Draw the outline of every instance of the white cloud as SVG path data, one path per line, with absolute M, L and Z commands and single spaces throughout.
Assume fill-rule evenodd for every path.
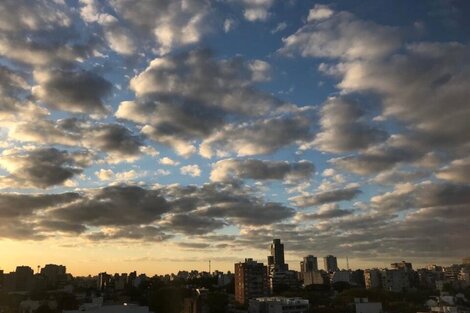
M 175 166 L 179 164 L 180 163 L 168 157 L 164 157 L 159 160 L 159 163 L 164 165 Z
M 198 165 L 194 164 L 192 165 L 190 165 L 182 166 L 180 169 L 181 174 L 186 175 L 192 176 L 193 177 L 197 177 L 201 175 L 201 170 Z

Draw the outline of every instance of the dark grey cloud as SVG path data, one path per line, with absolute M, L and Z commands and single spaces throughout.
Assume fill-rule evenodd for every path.
M 59 232 L 75 234 L 79 234 L 84 233 L 87 229 L 87 227 L 81 224 L 73 222 L 69 222 L 61 220 L 43 220 L 38 223 L 37 228 L 38 231 L 43 231 L 47 232 L 50 231 L 55 232 Z
M 190 213 L 185 214 L 176 214 L 167 216 L 161 224 L 162 228 L 167 230 L 186 234 L 191 235 L 197 235 L 206 234 L 218 229 L 220 229 L 227 225 L 223 220 L 217 219 L 211 217 L 201 216 L 196 214 Z
M 320 124 L 322 128 L 310 145 L 322 151 L 337 153 L 352 151 L 360 149 L 365 149 L 375 144 L 385 141 L 387 138 L 387 133 L 380 129 L 371 125 L 366 120 L 366 113 L 361 107 L 359 103 L 351 99 L 342 97 L 340 98 L 330 98 L 323 106 L 321 110 Z
M 178 211 L 192 211 L 191 219 L 197 216 L 197 220 L 208 219 L 211 225 L 222 220 L 226 223 L 245 225 L 258 225 L 275 223 L 293 217 L 295 213 L 294 209 L 283 205 L 279 203 L 274 203 L 266 202 L 253 194 L 253 191 L 238 183 L 233 182 L 228 184 L 216 183 L 206 184 L 200 187 L 195 186 L 181 187 L 177 186 L 171 187 L 164 191 L 168 198 Z
M 0 193 L 0 218 L 8 218 L 13 217 L 28 216 L 32 214 L 37 210 L 58 206 L 64 203 L 72 202 L 80 197 L 78 193 L 48 194 L 30 194 L 8 193 Z
M 351 172 L 361 175 L 369 175 L 391 170 L 396 166 L 414 162 L 418 162 L 425 157 L 428 151 L 425 144 L 421 141 L 417 139 L 413 139 L 402 135 L 394 135 L 388 139 L 385 143 L 379 145 L 373 146 L 366 150 L 358 154 L 333 159 L 332 163 Z
M 398 211 L 419 208 L 428 208 L 442 206 L 448 206 L 470 204 L 470 186 L 466 185 L 460 185 L 449 183 L 432 183 L 427 182 L 415 185 L 408 183 L 396 186 L 394 190 L 383 194 L 377 195 L 371 198 L 371 205 L 380 211 Z
M 164 241 L 170 239 L 173 235 L 163 232 L 159 227 L 151 226 L 123 226 L 104 232 L 105 231 L 97 231 L 86 234 L 86 238 L 93 241 L 114 240 L 148 241 L 155 242 L 159 242 Z
M 130 225 L 148 224 L 160 219 L 162 215 L 171 209 L 168 203 L 158 190 L 149 190 L 134 186 L 111 186 L 85 193 L 80 200 L 55 210 L 51 213 L 51 217 L 58 220 L 71 221 L 78 223 L 95 226 Z
M 296 196 L 289 199 L 298 207 L 306 207 L 324 204 L 327 203 L 342 201 L 350 200 L 357 196 L 362 191 L 357 187 L 348 187 L 350 188 L 339 189 L 321 192 L 314 194 L 310 195 L 306 195 Z
M 109 82 L 99 75 L 89 71 L 75 68 L 68 68 L 66 69 L 38 70 L 34 72 L 34 77 L 38 85 L 32 87 L 32 93 L 34 97 L 53 109 L 77 113 L 89 113 L 102 114 L 107 111 L 105 107 L 104 98 L 110 93 L 112 86 Z
M 247 225 L 265 225 L 275 223 L 294 216 L 295 210 L 278 203 L 264 203 L 259 201 L 244 199 L 245 201 L 220 203 L 221 204 L 214 203 L 209 208 L 198 211 L 198 214 L 206 216 L 216 217 L 229 219 L 238 224 Z
M 9 187 L 13 187 L 22 188 L 27 187 L 46 188 L 51 186 L 64 184 L 69 179 L 73 178 L 74 176 L 82 173 L 84 168 L 91 164 L 91 156 L 87 151 L 70 152 L 53 148 L 38 148 L 33 150 L 17 151 L 9 151 L 1 156 L 0 161 L 0 165 L 7 170 L 10 174 L 0 178 L 2 188 Z
M 311 162 L 307 161 L 294 162 L 290 163 L 285 161 L 274 161 L 250 159 L 225 159 L 217 162 L 213 165 L 210 178 L 213 181 L 229 181 L 235 179 L 275 180 L 284 180 L 291 181 L 306 180 L 312 178 L 315 168 Z
M 71 146 L 80 146 L 92 150 L 106 152 L 117 160 L 135 157 L 139 155 L 144 144 L 142 136 L 133 134 L 131 130 L 119 124 L 109 124 L 93 123 L 75 118 L 69 118 L 54 121 L 40 119 L 26 122 L 20 122 L 10 129 L 9 136 L 14 139 L 20 141 L 54 145 L 57 144 Z
M 129 120 L 144 125 L 143 132 L 154 140 L 173 147 L 181 154 L 186 154 L 194 152 L 194 148 L 190 148 L 192 140 L 208 138 L 215 130 L 222 128 L 229 120 L 238 120 L 242 118 L 257 117 L 269 114 L 281 107 L 284 103 L 271 95 L 255 90 L 255 83 L 268 79 L 270 66 L 261 60 L 245 61 L 238 57 L 224 60 L 215 60 L 210 52 L 206 50 L 194 50 L 189 52 L 155 59 L 150 63 L 149 67 L 131 80 L 130 85 L 137 97 L 134 101 L 125 101 L 121 103 L 116 113 L 116 117 Z

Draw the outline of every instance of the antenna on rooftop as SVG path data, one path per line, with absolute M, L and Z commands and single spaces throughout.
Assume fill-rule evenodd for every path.
M 348 272 L 349 270 L 349 263 L 348 256 L 346 256 L 347 268 Z
M 209 260 L 209 275 L 211 272 L 211 260 Z

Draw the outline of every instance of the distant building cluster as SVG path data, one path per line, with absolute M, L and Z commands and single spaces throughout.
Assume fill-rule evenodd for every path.
M 177 273 L 150 277 L 136 272 L 111 274 L 102 272 L 95 276 L 75 277 L 68 273 L 63 265 L 48 264 L 35 270 L 28 266 L 17 266 L 15 272 L 5 273 L 0 269 L 0 312 L 34 313 L 38 312 L 61 313 L 70 313 L 87 311 L 99 313 L 141 313 L 166 312 L 164 303 L 177 306 L 177 313 L 203 313 L 220 312 L 243 313 L 287 313 L 334 312 L 333 299 L 344 290 L 357 288 L 366 292 L 397 294 L 413 293 L 419 290 L 428 290 L 431 296 L 419 305 L 424 309 L 416 313 L 470 313 L 470 301 L 459 291 L 470 290 L 470 258 L 463 258 L 462 263 L 449 266 L 430 265 L 424 268 L 414 269 L 411 263 L 403 261 L 390 264 L 390 268 L 348 269 L 339 269 L 337 256 L 329 255 L 322 258 L 310 254 L 300 259 L 300 271 L 291 270 L 285 260 L 285 248 L 280 239 L 274 239 L 270 245 L 266 264 L 250 258 L 234 264 L 234 273 L 215 271 L 181 271 Z M 390 309 L 390 303 L 382 303 L 362 297 L 356 297 L 340 310 L 359 313 L 395 313 L 400 311 Z M 322 304 L 311 303 L 305 295 L 310 293 L 327 300 Z M 323 261 L 323 269 L 319 269 L 319 259 Z
M 277 306 L 275 303 L 298 301 L 281 298 L 267 297 L 283 290 L 296 290 L 316 286 L 338 286 L 345 285 L 368 289 L 382 290 L 392 292 L 406 292 L 421 288 L 434 289 L 442 292 L 447 287 L 463 288 L 470 287 L 470 258 L 464 258 L 462 264 L 445 267 L 433 265 L 426 268 L 414 270 L 411 263 L 404 261 L 390 264 L 390 268 L 382 269 L 376 268 L 363 270 L 339 269 L 336 256 L 330 255 L 323 257 L 323 271 L 318 266 L 318 258 L 313 255 L 306 255 L 300 263 L 300 272 L 289 270 L 289 266 L 285 263 L 284 252 L 284 245 L 280 239 L 274 239 L 270 247 L 270 254 L 267 258 L 267 266 L 252 259 L 247 259 L 243 262 L 235 263 L 235 299 L 241 305 L 249 306 L 249 312 L 307 312 L 307 309 L 299 307 L 293 311 L 284 304 L 285 310 L 270 310 L 265 308 Z M 356 312 L 383 312 L 380 304 L 367 302 L 367 299 L 358 299 L 355 304 Z

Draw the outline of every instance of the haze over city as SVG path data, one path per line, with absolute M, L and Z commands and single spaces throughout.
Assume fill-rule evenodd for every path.
M 405 260 L 417 267 L 433 264 L 450 265 L 470 256 L 470 103 L 470 7 L 467 1 L 395 1 L 209 0 L 107 0 L 53 1 L 1 0 L 0 13 L 0 269 L 12 272 L 19 265 L 63 264 L 75 276 L 104 272 L 160 274 L 189 270 L 207 271 L 209 259 L 213 270 L 233 271 L 235 263 L 251 258 L 266 263 L 267 249 L 274 238 L 282 238 L 286 261 L 294 270 L 305 255 L 337 256 L 339 268 L 353 268 L 371 268 Z

